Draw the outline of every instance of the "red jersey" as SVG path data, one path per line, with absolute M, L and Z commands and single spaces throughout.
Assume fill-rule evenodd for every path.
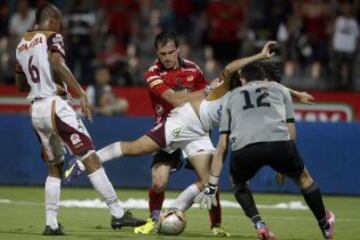
M 161 94 L 167 90 L 171 89 L 175 91 L 186 90 L 191 91 L 195 91 L 203 89 L 208 85 L 207 81 L 199 67 L 194 63 L 188 60 L 180 59 L 179 63 L 179 67 L 175 69 L 167 69 L 158 61 L 152 66 L 148 70 L 144 75 L 145 81 L 149 88 L 150 95 L 152 106 L 156 115 L 156 124 L 166 118 L 168 114 L 174 107 L 174 106 L 161 98 Z

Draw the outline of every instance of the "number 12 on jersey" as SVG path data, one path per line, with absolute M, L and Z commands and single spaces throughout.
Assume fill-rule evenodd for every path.
M 245 105 L 243 106 L 243 110 L 245 110 L 257 107 L 269 107 L 271 106 L 270 102 L 266 102 L 266 98 L 269 96 L 268 89 L 264 87 L 259 88 L 255 89 L 256 95 L 256 106 L 252 103 L 250 95 L 250 92 L 247 90 L 242 90 L 241 93 L 243 94 L 245 102 Z

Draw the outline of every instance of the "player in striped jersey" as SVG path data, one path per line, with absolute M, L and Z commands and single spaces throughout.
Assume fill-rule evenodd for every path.
M 21 91 L 29 91 L 28 99 L 31 104 L 31 114 L 32 124 L 41 144 L 43 159 L 48 166 L 48 176 L 45 183 L 45 195 L 46 225 L 43 235 L 65 235 L 58 221 L 58 211 L 60 199 L 62 168 L 66 145 L 70 152 L 80 158 L 88 173 L 89 180 L 104 199 L 111 213 L 111 224 L 114 229 L 126 226 L 141 226 L 145 221 L 135 218 L 128 212 L 124 212 L 119 203 L 116 193 L 105 172 L 101 165 L 91 138 L 83 123 L 69 103 L 68 98 L 67 85 L 72 88 L 79 95 L 82 109 L 86 117 L 91 121 L 92 117 L 86 94 L 76 80 L 65 63 L 65 55 L 63 39 L 60 33 L 62 26 L 61 14 L 58 9 L 51 4 L 43 4 L 36 12 L 36 22 L 37 26 L 35 30 L 26 32 L 16 49 L 16 57 L 17 61 L 15 78 L 16 84 Z

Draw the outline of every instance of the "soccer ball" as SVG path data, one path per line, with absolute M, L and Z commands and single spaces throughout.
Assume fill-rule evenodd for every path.
M 175 208 L 171 208 L 169 209 L 165 209 L 161 211 L 158 222 L 157 223 L 157 231 L 159 234 L 166 235 L 177 235 L 181 234 L 184 230 L 186 226 L 186 217 L 184 213 L 180 210 Z

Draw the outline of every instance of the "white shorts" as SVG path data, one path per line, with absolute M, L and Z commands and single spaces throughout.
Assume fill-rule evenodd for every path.
M 32 102 L 31 111 L 32 123 L 42 145 L 42 154 L 45 161 L 56 164 L 62 161 L 66 152 L 65 145 L 70 153 L 79 156 L 83 156 L 90 152 L 95 150 L 92 140 L 81 119 L 77 115 L 73 108 L 69 105 L 67 101 L 58 96 L 54 96 Z
M 178 149 L 182 149 L 182 154 L 184 158 L 190 158 L 195 155 L 207 153 L 213 153 L 215 149 L 212 143 L 208 132 L 203 130 L 201 123 L 198 117 L 190 104 L 187 103 L 172 110 L 166 120 L 153 128 L 147 135 L 160 145 L 165 152 L 171 153 Z

